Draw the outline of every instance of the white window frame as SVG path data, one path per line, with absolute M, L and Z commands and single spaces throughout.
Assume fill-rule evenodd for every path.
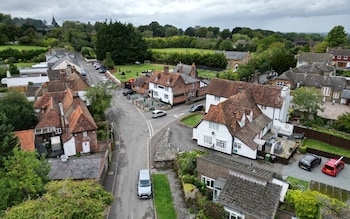
M 212 189 L 213 189 L 215 180 L 209 177 L 203 176 L 202 174 L 201 179 L 201 181 L 206 184 L 206 187 Z
M 83 137 L 87 137 L 88 136 L 87 131 L 83 131 Z
M 209 127 L 210 129 L 219 130 L 219 124 L 214 122 L 209 122 Z
M 168 94 L 164 94 L 164 99 L 167 100 L 169 99 L 169 95 Z
M 204 143 L 208 145 L 212 145 L 212 137 L 207 135 L 204 135 L 203 138 Z
M 331 92 L 331 88 L 329 87 L 322 87 L 322 94 L 325 96 L 330 96 Z
M 169 91 L 169 87 L 165 87 L 165 91 Z
M 214 96 L 214 100 L 216 101 L 220 101 L 220 97 L 218 96 Z
M 224 149 L 226 148 L 227 141 L 225 141 L 220 139 L 216 139 L 216 146 Z
M 241 149 L 241 145 L 242 147 L 241 143 L 234 142 L 233 147 L 234 145 L 234 149 L 235 148 Z
M 333 99 L 339 99 L 340 95 L 338 92 L 334 92 L 333 95 Z

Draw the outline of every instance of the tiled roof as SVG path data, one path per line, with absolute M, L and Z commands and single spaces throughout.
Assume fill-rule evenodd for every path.
M 330 63 L 332 60 L 332 55 L 328 53 L 315 53 L 307 52 L 303 52 L 298 55 L 298 61 L 305 62 L 311 62 L 309 63 L 317 62 Z
M 250 52 L 246 52 L 232 51 L 224 51 L 224 54 L 227 60 L 244 60 L 247 56 L 249 53 Z
M 236 172 L 232 172 L 226 180 L 226 184 L 220 193 L 218 200 L 220 203 L 236 211 L 242 212 L 255 218 L 264 219 L 275 219 L 275 214 L 278 208 L 279 204 L 280 195 L 282 188 L 281 186 L 274 184 L 270 182 L 266 182 L 266 184 L 261 183 L 250 178 L 243 174 L 240 174 Z
M 39 121 L 37 124 L 35 128 L 40 129 L 38 128 L 55 127 L 61 127 L 60 112 L 58 105 L 58 103 L 51 97 L 48 103 L 47 107 L 45 107 L 45 110 L 43 110 L 39 117 Z
M 143 77 L 136 78 L 134 82 L 133 83 L 134 86 L 138 86 L 141 87 L 147 82 L 149 78 L 145 76 L 141 76 Z
M 69 130 L 72 133 L 95 130 L 98 128 L 93 118 L 89 112 L 83 101 L 79 98 L 75 98 L 74 103 L 75 101 L 75 108 L 73 112 L 68 116 L 68 120 Z
M 265 85 L 249 83 L 240 81 L 232 81 L 223 79 L 213 78 L 210 83 L 208 87 L 208 94 L 227 98 L 241 92 L 246 89 L 251 87 L 252 89 L 253 96 L 255 103 L 260 104 L 265 106 L 269 106 L 277 108 L 282 108 L 283 100 L 280 95 L 283 88 L 280 86 Z
M 226 100 L 220 103 L 216 106 L 214 105 L 209 108 L 209 111 L 203 120 L 209 121 L 225 125 L 228 129 L 232 136 L 236 136 L 238 138 L 247 145 L 253 149 L 257 149 L 258 144 L 253 141 L 254 137 L 265 127 L 272 121 L 268 117 L 264 115 L 254 102 L 252 95 L 253 86 L 252 87 L 230 97 Z M 243 116 L 245 116 L 245 122 L 243 127 L 239 126 L 239 122 L 242 121 Z M 252 122 L 247 118 L 252 111 Z
M 337 56 L 337 55 L 344 56 L 350 56 L 350 49 L 330 49 L 329 51 L 332 55 Z
M 35 137 L 33 128 L 29 130 L 16 131 L 15 133 L 15 136 L 17 136 L 19 140 L 20 145 L 22 150 L 31 151 L 35 151 L 35 142 L 34 137 Z
M 152 75 L 149 80 L 149 83 L 152 83 L 161 85 L 169 87 L 173 87 L 178 79 L 183 80 L 180 75 L 181 74 L 175 73 L 165 73 L 161 71 L 155 71 Z

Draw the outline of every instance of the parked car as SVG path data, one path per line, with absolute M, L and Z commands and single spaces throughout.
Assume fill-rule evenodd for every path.
M 322 172 L 329 175 L 333 176 L 337 176 L 338 173 L 344 168 L 345 164 L 344 160 L 343 162 L 342 159 L 344 157 L 342 157 L 338 159 L 331 159 L 325 163 L 325 164 L 322 169 Z
M 150 174 L 148 170 L 146 169 L 141 169 L 139 172 L 137 186 L 137 194 L 138 198 L 151 198 L 152 196 L 152 184 Z
M 132 90 L 126 90 L 124 91 L 123 92 L 124 97 L 125 96 L 133 94 L 135 92 Z
M 204 105 L 202 104 L 195 104 L 197 105 L 193 105 L 190 109 L 190 112 L 194 112 L 201 111 L 204 109 Z
M 316 166 L 320 165 L 322 160 L 321 157 L 313 154 L 307 154 L 299 160 L 298 166 L 303 169 L 310 171 L 314 169 Z
M 161 117 L 166 115 L 166 111 L 162 110 L 156 110 L 152 111 L 152 118 L 156 118 Z
M 107 71 L 105 67 L 101 66 L 99 68 L 99 73 L 106 73 L 106 71 Z

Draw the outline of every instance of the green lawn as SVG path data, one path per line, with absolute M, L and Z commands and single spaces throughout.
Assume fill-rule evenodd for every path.
M 190 127 L 194 127 L 202 120 L 203 116 L 202 114 L 196 113 L 192 113 L 188 115 L 181 119 L 181 123 L 182 123 Z
M 170 187 L 168 179 L 166 174 L 152 174 L 152 177 L 154 193 L 153 195 L 154 197 L 154 203 L 156 211 L 157 217 L 159 219 L 175 219 L 177 218 L 175 209 L 173 204 Z
M 309 148 L 316 149 L 321 151 L 325 151 L 326 152 L 335 154 L 341 156 L 350 157 L 350 151 L 330 145 L 327 144 L 322 142 L 311 139 L 306 139 L 303 146 L 305 146 Z
M 215 50 L 198 49 L 194 48 L 166 48 L 162 49 L 150 49 L 153 51 L 157 52 L 174 53 L 191 53 L 189 54 L 198 53 L 210 53 L 214 54 L 215 52 Z
M 118 79 L 123 82 L 127 82 L 129 80 L 128 79 L 140 77 L 146 74 L 142 74 L 143 71 L 152 70 L 162 70 L 164 69 L 164 65 L 156 64 L 142 64 L 136 65 L 138 64 L 135 64 L 131 65 L 125 65 L 115 66 L 113 73 L 114 76 Z M 174 66 L 169 66 L 169 68 L 174 68 Z M 124 76 L 122 75 L 123 71 L 125 75 Z
M 10 48 L 12 49 L 21 50 L 32 50 L 43 49 L 47 49 L 47 47 L 33 46 L 17 45 L 3 45 L 1 46 L 0 47 L 0 51 L 3 50 Z

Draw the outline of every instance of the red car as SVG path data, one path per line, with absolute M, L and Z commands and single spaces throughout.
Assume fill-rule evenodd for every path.
M 325 163 L 325 164 L 322 169 L 322 172 L 329 175 L 333 176 L 337 176 L 338 173 L 344 168 L 345 164 L 342 160 L 343 157 L 342 157 L 338 159 L 331 159 Z

